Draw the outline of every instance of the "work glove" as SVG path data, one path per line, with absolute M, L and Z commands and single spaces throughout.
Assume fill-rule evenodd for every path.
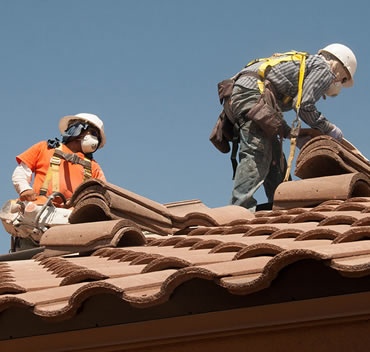
M 342 132 L 337 126 L 333 125 L 334 126 L 332 130 L 328 133 L 328 135 L 335 139 L 339 142 L 341 142 L 343 138 L 343 134 Z
M 303 149 L 301 148 L 313 137 L 309 135 L 301 135 L 303 136 L 298 136 L 296 140 L 296 144 L 299 149 Z

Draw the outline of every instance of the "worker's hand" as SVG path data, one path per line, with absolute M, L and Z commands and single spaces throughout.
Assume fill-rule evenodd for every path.
M 339 142 L 341 142 L 343 138 L 343 134 L 341 130 L 336 126 L 334 124 L 334 128 L 327 134 L 330 136 L 335 139 Z
M 299 135 L 296 140 L 296 144 L 299 149 L 303 149 L 302 148 L 312 137 L 309 135 Z
M 32 189 L 28 189 L 30 190 L 23 191 L 20 195 L 20 200 L 23 201 L 35 201 L 37 199 L 37 195 L 35 191 Z

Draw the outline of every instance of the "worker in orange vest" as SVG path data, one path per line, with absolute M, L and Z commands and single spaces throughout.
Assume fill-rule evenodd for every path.
M 32 146 L 24 152 L 16 157 L 18 164 L 13 173 L 12 180 L 14 186 L 22 201 L 35 201 L 42 203 L 52 192 L 60 192 L 68 200 L 72 195 L 76 188 L 84 181 L 92 177 L 105 181 L 105 176 L 100 166 L 93 158 L 93 153 L 104 146 L 106 141 L 103 122 L 97 115 L 86 113 L 78 113 L 80 114 L 64 116 L 59 123 L 59 127 L 62 137 L 61 143 L 57 138 L 46 141 L 42 141 Z M 32 177 L 34 173 L 33 183 L 31 187 Z

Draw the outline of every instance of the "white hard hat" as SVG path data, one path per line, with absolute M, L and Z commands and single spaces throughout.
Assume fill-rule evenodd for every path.
M 353 77 L 355 73 L 357 66 L 357 61 L 355 56 L 351 49 L 346 46 L 342 44 L 335 43 L 327 46 L 319 51 L 319 54 L 325 52 L 330 54 L 336 57 L 340 61 L 351 76 L 350 80 L 346 81 L 343 85 L 345 87 L 349 87 L 353 86 L 354 82 Z
M 69 122 L 72 120 L 80 120 L 80 121 L 89 123 L 94 126 L 99 130 L 101 138 L 101 142 L 99 145 L 99 149 L 103 147 L 105 145 L 106 141 L 106 137 L 104 131 L 104 125 L 101 119 L 96 115 L 88 113 L 78 113 L 80 114 L 73 115 L 69 115 L 65 116 L 60 120 L 59 125 L 59 129 L 61 133 L 64 133 L 68 127 Z

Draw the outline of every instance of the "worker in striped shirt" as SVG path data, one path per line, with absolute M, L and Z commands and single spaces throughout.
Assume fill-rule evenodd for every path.
M 272 203 L 275 190 L 285 177 L 285 171 L 280 168 L 280 144 L 277 138 L 268 138 L 261 128 L 247 116 L 249 111 L 256 103 L 261 94 L 258 85 L 257 77 L 260 73 L 261 66 L 265 61 L 257 61 L 246 66 L 236 80 L 232 93 L 230 104 L 231 111 L 240 128 L 239 137 L 239 162 L 235 175 L 231 204 L 239 205 L 254 211 L 257 203 L 253 195 L 263 183 L 268 201 Z M 338 126 L 327 120 L 325 116 L 317 110 L 315 103 L 322 97 L 338 95 L 342 87 L 351 87 L 357 64 L 355 55 L 347 46 L 340 44 L 330 44 L 314 55 L 307 54 L 305 61 L 305 68 L 299 113 L 299 117 L 310 127 L 334 138 L 340 142 L 344 135 Z M 297 104 L 300 61 L 288 60 L 267 67 L 263 77 L 271 82 L 278 105 L 282 111 L 294 110 Z M 296 146 L 301 147 L 308 140 L 299 135 Z M 284 137 L 289 138 L 289 127 L 284 120 Z M 252 74 L 243 74 L 246 72 L 252 72 Z

